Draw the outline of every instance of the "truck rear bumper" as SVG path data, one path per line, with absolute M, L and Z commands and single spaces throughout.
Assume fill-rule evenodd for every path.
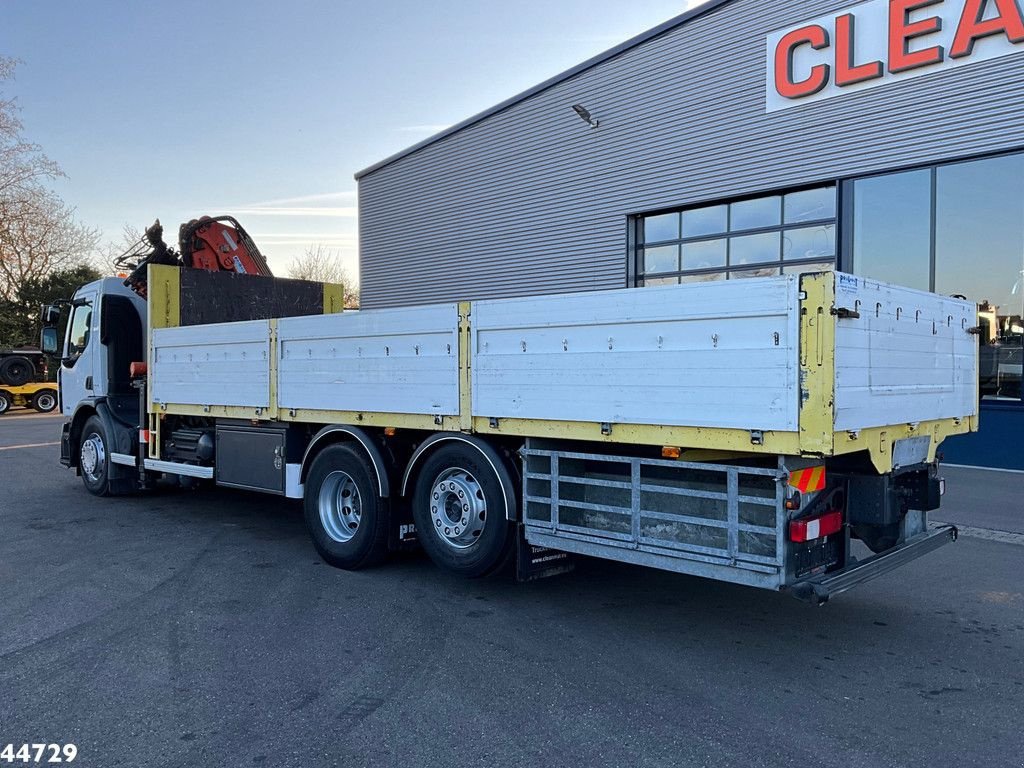
M 815 604 L 823 604 L 832 597 L 893 570 L 958 538 L 958 531 L 955 526 L 944 525 L 925 532 L 887 551 L 854 563 L 839 571 L 808 579 L 799 580 L 787 588 L 794 597 Z

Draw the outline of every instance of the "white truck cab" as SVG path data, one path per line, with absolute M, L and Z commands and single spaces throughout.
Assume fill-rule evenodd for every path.
M 123 284 L 122 279 L 111 277 L 88 283 L 77 290 L 70 302 L 70 313 L 62 349 L 59 374 L 60 409 L 65 418 L 62 430 L 61 462 L 88 474 L 102 460 L 106 444 L 131 454 L 141 418 L 139 393 L 132 386 L 130 364 L 146 360 L 146 302 Z M 89 421 L 97 437 L 83 442 L 83 431 Z M 137 474 L 125 467 L 124 474 L 133 477 Z M 89 469 L 82 466 L 83 458 Z

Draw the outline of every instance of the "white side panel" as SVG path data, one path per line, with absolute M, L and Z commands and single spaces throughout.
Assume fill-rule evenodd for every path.
M 280 349 L 278 400 L 281 408 L 447 415 L 458 414 L 458 309 L 456 303 L 398 310 L 381 310 L 284 319 L 279 321 L 278 334 Z
M 270 358 L 269 323 L 265 321 L 252 321 L 153 330 L 152 398 L 154 402 L 197 405 L 221 405 L 265 408 L 269 406 Z
M 838 273 L 837 278 L 837 306 L 861 312 L 859 319 L 836 319 L 836 430 L 843 431 L 945 418 L 966 417 L 977 413 L 977 337 L 966 332 L 977 324 L 976 306 L 972 303 Z
M 791 277 L 565 295 L 540 298 L 473 303 L 473 413 L 477 416 L 789 431 L 797 431 L 799 302 L 797 284 Z

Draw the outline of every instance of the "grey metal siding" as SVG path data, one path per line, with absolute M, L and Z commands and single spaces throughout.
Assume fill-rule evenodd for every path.
M 365 308 L 622 287 L 627 281 L 627 215 L 918 164 L 1024 146 L 1024 55 L 1015 55 L 770 114 L 765 114 L 765 36 L 769 31 L 850 6 L 852 0 L 735 0 L 361 177 L 359 185 L 361 298 Z M 590 130 L 570 109 L 574 103 L 583 103 L 602 124 Z

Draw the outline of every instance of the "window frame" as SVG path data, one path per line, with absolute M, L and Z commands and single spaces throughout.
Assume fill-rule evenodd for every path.
M 629 257 L 627 261 L 627 282 L 630 287 L 641 287 L 646 279 L 677 279 L 723 273 L 728 280 L 730 275 L 757 269 L 775 268 L 780 271 L 786 267 L 822 264 L 827 258 L 785 259 L 785 233 L 790 230 L 830 226 L 834 228 L 834 252 L 830 262 L 837 268 L 840 262 L 843 232 L 842 217 L 842 186 L 840 180 L 835 180 L 731 198 L 700 202 L 681 207 L 654 210 L 628 216 L 627 237 Z M 787 196 L 803 192 L 830 189 L 835 189 L 835 214 L 831 217 L 797 222 L 786 224 L 785 200 Z M 745 264 L 731 264 L 732 240 L 741 237 L 775 233 L 779 234 L 779 252 L 777 260 Z M 733 205 L 774 197 L 779 197 L 779 224 L 733 231 Z M 681 222 L 683 213 L 718 206 L 726 206 L 726 231 L 708 235 L 683 236 Z M 725 265 L 694 269 L 684 269 L 682 265 L 682 248 L 686 245 L 725 240 L 726 261 Z M 680 236 L 676 239 L 645 242 L 643 230 L 645 219 L 666 214 L 677 214 L 680 218 Z M 642 266 L 646 249 L 670 246 L 679 249 L 679 270 L 647 273 Z
M 64 364 L 68 367 L 73 367 L 93 342 L 94 333 L 92 331 L 94 306 L 95 302 L 90 297 L 90 301 L 75 305 L 68 319 L 63 359 Z M 85 344 L 80 348 L 73 342 L 74 324 L 81 311 L 85 319 Z M 74 345 L 75 351 L 71 352 Z

